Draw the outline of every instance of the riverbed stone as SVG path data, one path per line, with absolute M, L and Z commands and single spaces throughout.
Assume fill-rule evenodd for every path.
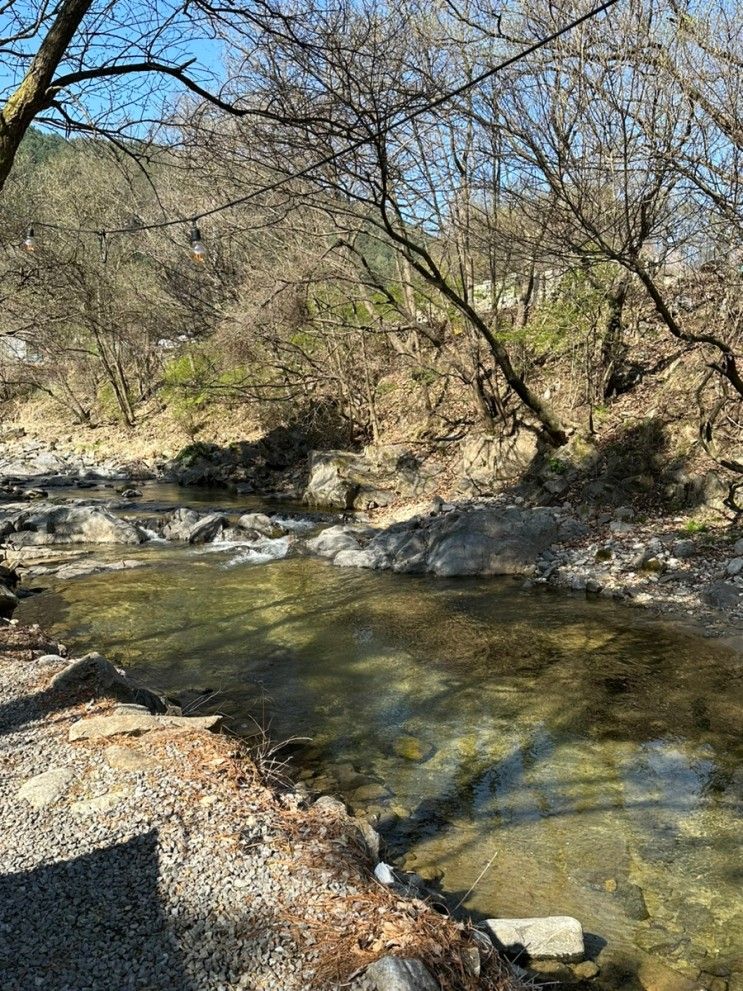
M 202 518 L 189 529 L 187 539 L 190 544 L 201 544 L 214 541 L 221 532 L 227 523 L 227 519 L 223 514 L 215 513 L 211 513 Z
M 637 973 L 640 984 L 647 991 L 698 991 L 701 984 L 668 967 L 655 957 L 645 957 L 640 964 Z
M 54 767 L 33 777 L 24 783 L 18 792 L 18 798 L 25 800 L 37 810 L 54 804 L 60 799 L 73 779 L 74 775 L 72 769 L 60 767 Z
M 390 797 L 390 792 L 384 785 L 377 783 L 372 783 L 363 785 L 355 790 L 352 794 L 353 801 L 358 802 L 370 802 L 379 800 L 383 800 Z
M 16 532 L 8 538 L 9 545 L 15 548 L 28 546 L 87 543 L 92 544 L 141 544 L 145 538 L 136 526 L 128 521 L 120 519 L 105 509 L 94 507 L 56 506 L 22 514 L 16 522 Z
M 565 916 L 517 919 L 511 918 L 485 920 L 485 925 L 495 944 L 501 949 L 510 954 L 523 952 L 528 957 L 534 959 L 554 959 L 569 962 L 578 962 L 583 958 L 585 951 L 582 927 L 577 919 Z
M 253 530 L 257 531 L 265 536 L 275 536 L 274 532 L 277 528 L 269 516 L 263 513 L 244 513 L 238 520 L 238 526 L 246 530 Z
M 376 961 L 367 968 L 365 976 L 375 991 L 438 991 L 438 986 L 423 963 L 419 960 L 390 956 L 386 956 Z
M 326 529 L 316 536 L 307 541 L 307 548 L 313 553 L 326 558 L 333 558 L 341 551 L 360 551 L 360 544 L 352 532 L 341 524 Z
M 221 715 L 183 717 L 167 715 L 154 715 L 143 708 L 139 711 L 134 711 L 136 707 L 128 707 L 109 715 L 93 716 L 79 720 L 70 727 L 68 737 L 70 741 L 105 739 L 119 735 L 138 736 L 149 732 L 163 730 L 173 730 L 181 732 L 190 732 L 215 729 L 221 724 Z
M 434 747 L 426 743 L 419 738 L 411 735 L 402 735 L 393 741 L 393 749 L 396 755 L 406 760 L 414 762 L 422 762 L 429 758 L 434 752 Z

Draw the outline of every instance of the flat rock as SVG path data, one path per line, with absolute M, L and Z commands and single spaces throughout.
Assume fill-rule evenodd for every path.
M 60 799 L 73 779 L 73 772 L 67 768 L 52 768 L 30 779 L 18 790 L 18 797 L 25 800 L 36 809 L 40 809 L 52 805 Z
M 104 752 L 103 757 L 112 769 L 134 772 L 148 770 L 159 766 L 158 760 L 135 745 L 128 746 L 110 745 Z
M 485 925 L 495 944 L 501 949 L 509 953 L 526 953 L 530 959 L 552 959 L 574 962 L 581 961 L 585 953 L 582 926 L 578 920 L 568 916 L 557 916 L 520 919 L 487 919 Z
M 129 709 L 106 715 L 94 716 L 80 720 L 71 726 L 68 735 L 69 741 L 105 739 L 119 735 L 138 736 L 148 732 L 168 729 L 186 732 L 215 729 L 221 722 L 221 716 L 216 715 L 197 717 L 187 717 L 164 715 L 154 715 L 144 710 L 138 711 Z
M 415 959 L 388 956 L 380 959 L 369 965 L 366 971 L 366 977 L 376 991 L 438 991 L 438 985 L 422 962 Z
M 72 813 L 79 816 L 83 816 L 105 814 L 113 810 L 128 794 L 123 791 L 114 791 L 93 798 L 80 800 L 71 804 L 70 809 Z

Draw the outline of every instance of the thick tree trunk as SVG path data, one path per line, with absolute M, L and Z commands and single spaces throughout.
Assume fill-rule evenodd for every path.
M 64 0 L 57 9 L 56 18 L 40 46 L 22 82 L 9 98 L 0 112 L 0 192 L 4 186 L 12 167 L 22 139 L 35 118 L 48 104 L 48 92 L 58 68 L 85 15 L 92 5 L 91 0 Z

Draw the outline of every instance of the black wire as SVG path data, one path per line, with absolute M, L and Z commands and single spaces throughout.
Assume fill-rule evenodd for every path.
M 384 135 L 478 86 L 491 77 L 544 47 L 585 22 L 603 13 L 620 1 L 606 0 L 561 28 L 494 66 L 395 121 L 381 127 L 379 132 Z M 370 143 L 375 138 L 365 136 L 295 172 L 274 181 L 242 196 L 205 211 L 192 215 L 188 219 L 195 223 L 203 219 L 244 204 L 266 193 L 271 192 L 292 181 L 305 176 Z M 106 235 L 135 233 L 180 225 L 189 222 L 183 218 L 169 220 L 107 230 Z M 100 235 L 101 231 L 82 227 L 75 228 L 63 225 L 38 221 L 35 226 L 68 232 Z

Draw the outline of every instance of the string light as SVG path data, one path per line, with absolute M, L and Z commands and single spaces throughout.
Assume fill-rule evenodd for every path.
M 197 264 L 204 264 L 206 257 L 206 249 L 202 240 L 200 231 L 195 221 L 192 224 L 189 237 L 191 254 L 192 260 Z
M 33 225 L 29 225 L 27 229 L 25 237 L 21 244 L 22 250 L 28 253 L 35 253 L 37 246 L 37 242 Z
M 518 52 L 423 105 L 416 108 L 394 121 L 389 121 L 381 127 L 381 133 L 385 135 L 475 88 L 501 71 L 517 63 L 586 22 L 607 11 L 620 0 L 604 0 L 598 5 Z M 368 137 L 363 137 L 292 173 L 288 174 L 245 195 L 203 211 L 194 217 L 189 237 L 192 260 L 198 264 L 205 264 L 206 252 L 196 221 L 243 205 L 266 193 L 271 192 L 294 180 L 310 176 L 319 169 L 367 145 L 372 139 Z M 124 235 L 169 228 L 184 223 L 182 217 L 147 223 L 140 223 L 132 227 L 113 228 L 106 233 L 110 235 Z M 39 222 L 37 226 L 78 234 L 86 233 L 100 236 L 100 231 L 83 227 L 71 227 L 57 223 Z M 32 226 L 29 226 L 26 238 L 21 245 L 24 251 L 32 252 L 36 250 L 36 242 Z

